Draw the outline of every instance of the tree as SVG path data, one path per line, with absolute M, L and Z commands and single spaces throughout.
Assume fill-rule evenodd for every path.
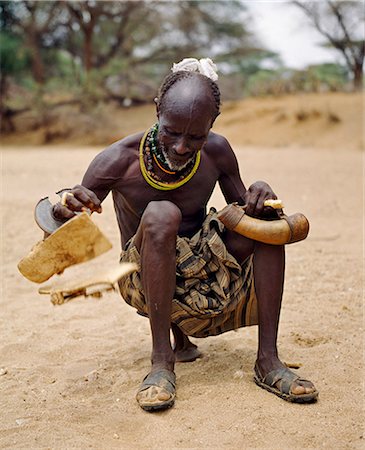
M 4 1 L 0 3 L 0 43 L 1 41 L 0 50 L 0 127 L 1 131 L 14 131 L 15 127 L 12 121 L 12 117 L 18 112 L 10 108 L 5 104 L 8 96 L 9 78 L 17 78 L 22 71 L 27 67 L 29 59 L 27 53 L 22 45 L 21 39 L 12 32 L 15 17 L 14 12 L 13 3 Z
M 69 42 L 68 49 L 73 55 L 81 57 L 86 75 L 93 69 L 100 69 L 104 67 L 116 56 L 127 58 L 131 56 L 136 45 L 135 37 L 142 28 L 153 29 L 156 34 L 159 26 L 152 27 L 152 19 L 157 20 L 157 16 L 147 5 L 152 2 L 138 1 L 102 1 L 88 0 L 74 2 L 62 1 L 63 6 L 69 11 L 68 25 Z M 81 32 L 82 38 L 81 46 L 75 37 Z
M 23 34 L 24 38 L 24 45 L 29 49 L 29 53 L 31 57 L 32 67 L 32 74 L 35 81 L 38 85 L 43 85 L 46 79 L 45 68 L 42 56 L 42 52 L 46 35 L 54 30 L 55 22 L 60 5 L 60 1 L 52 1 L 54 2 L 44 1 L 40 2 L 36 1 L 21 1 L 19 2 L 14 2 L 14 21 L 15 27 L 21 30 L 19 34 Z
M 220 64 L 224 72 L 240 79 L 235 89 L 242 91 L 243 69 L 243 59 L 261 51 L 260 61 L 267 57 L 255 42 L 249 30 L 247 8 L 242 0 L 182 0 L 178 1 L 140 0 L 103 1 L 99 0 L 70 1 L 72 0 L 44 1 L 28 0 L 6 1 L 0 0 L 0 5 L 6 4 L 7 16 L 12 18 L 13 23 L 11 28 L 19 43 L 28 49 L 32 64 L 31 72 L 38 88 L 37 94 L 67 85 L 67 92 L 81 93 L 80 99 L 87 104 L 111 98 L 120 102 L 129 101 L 140 102 L 152 99 L 163 75 L 168 71 L 172 61 L 178 61 L 185 57 L 211 57 Z
M 120 49 L 120 47 L 126 47 L 125 42 L 129 39 L 127 31 L 127 24 L 134 11 L 143 7 L 143 2 L 134 2 L 130 1 L 118 2 L 109 1 L 105 2 L 91 0 L 74 2 L 64 1 L 63 3 L 67 8 L 70 13 L 71 17 L 77 24 L 83 36 L 83 44 L 82 53 L 84 68 L 87 74 L 94 68 L 99 68 L 106 64 Z M 107 26 L 104 25 L 107 21 Z
M 202 57 L 209 55 L 219 61 L 224 61 L 226 66 L 255 50 L 250 43 L 251 35 L 247 32 L 245 8 L 241 1 L 231 0 L 227 9 L 227 2 L 222 0 L 165 2 L 157 1 L 88 1 L 65 1 L 61 2 L 68 12 L 64 22 L 64 47 L 76 58 L 83 62 L 86 85 L 91 78 L 113 98 L 123 101 L 126 96 L 137 101 L 139 97 L 146 99 L 145 93 L 147 89 L 152 95 L 155 90 L 155 80 L 159 80 L 172 62 L 188 56 Z M 88 91 L 95 91 L 96 87 L 94 82 Z M 111 93 L 110 86 L 116 87 Z M 142 93 L 138 97 L 137 90 Z
M 326 38 L 327 44 L 337 50 L 342 56 L 352 76 L 354 88 L 358 90 L 363 88 L 363 64 L 365 51 L 364 28 L 364 5 L 363 1 L 345 1 L 323 0 L 319 2 L 309 1 L 298 1 L 294 0 L 292 3 L 302 10 L 310 20 L 312 24 L 319 33 Z

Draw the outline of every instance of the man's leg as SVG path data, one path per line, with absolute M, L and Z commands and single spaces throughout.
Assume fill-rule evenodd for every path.
M 144 385 L 154 384 L 157 376 L 172 379 L 174 370 L 175 356 L 170 343 L 171 307 L 176 285 L 176 240 L 181 220 L 181 213 L 178 207 L 168 201 L 150 202 L 143 214 L 139 228 L 136 234 L 135 242 L 141 258 L 141 272 L 142 282 L 147 304 L 152 336 L 151 372 Z M 152 386 L 141 390 L 137 395 L 137 399 L 142 407 L 149 404 L 156 406 L 149 409 L 160 409 L 159 404 L 169 400 L 172 394 L 162 387 Z M 162 380 L 162 385 L 167 382 Z M 156 375 L 152 379 L 150 375 Z
M 256 363 L 261 375 L 265 377 L 270 371 L 286 367 L 278 358 L 277 343 L 277 336 L 283 289 L 285 265 L 285 255 L 284 246 L 280 246 L 265 244 L 250 240 L 232 231 L 227 231 L 224 238 L 228 251 L 241 263 L 253 252 L 254 276 L 255 290 L 258 303 L 259 327 L 259 337 L 257 359 Z M 315 392 L 315 388 L 311 382 L 299 381 L 294 381 L 291 390 L 292 393 L 297 395 Z
M 172 323 L 171 326 L 174 338 L 174 348 L 175 358 L 176 362 L 191 362 L 202 356 L 202 353 L 198 349 L 196 345 L 192 343 L 189 339 L 181 330 L 176 324 Z
M 140 226 L 137 233 L 135 242 L 141 257 L 141 271 L 142 283 L 147 303 L 152 336 L 152 351 L 151 362 L 153 371 L 163 368 L 173 371 L 175 359 L 170 340 L 171 307 L 176 285 L 176 240 L 181 218 L 181 211 L 173 204 L 166 201 L 151 202 L 146 209 L 142 217 Z

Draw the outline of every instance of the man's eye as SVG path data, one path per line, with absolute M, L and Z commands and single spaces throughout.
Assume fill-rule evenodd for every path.
M 176 132 L 171 130 L 166 129 L 166 132 L 170 135 L 174 136 L 178 136 L 180 134 Z
M 196 141 L 202 140 L 206 137 L 204 136 L 191 136 L 190 138 Z

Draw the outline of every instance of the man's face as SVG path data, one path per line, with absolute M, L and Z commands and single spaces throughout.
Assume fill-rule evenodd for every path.
M 172 86 L 166 94 L 163 104 L 158 112 L 159 124 L 159 129 L 157 137 L 158 141 L 158 148 L 162 151 L 171 170 L 177 171 L 183 169 L 195 156 L 197 152 L 203 148 L 207 140 L 208 135 L 214 120 L 212 100 L 210 94 L 204 96 L 200 91 L 198 95 L 194 95 L 194 90 L 189 89 L 189 91 L 184 93 L 182 84 L 186 86 L 186 83 L 179 82 L 176 86 Z

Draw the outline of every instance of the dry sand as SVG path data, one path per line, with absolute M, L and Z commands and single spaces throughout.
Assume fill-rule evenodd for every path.
M 10 147 L 2 149 L 3 188 L 2 195 L 2 261 L 0 386 L 1 398 L 0 447 L 5 449 L 68 448 L 178 449 L 187 448 L 233 449 L 252 448 L 284 449 L 303 448 L 355 449 L 364 447 L 363 372 L 362 243 L 363 192 L 361 152 L 344 142 L 341 149 L 248 147 L 236 149 L 243 178 L 247 186 L 258 178 L 268 181 L 285 203 L 287 213 L 304 212 L 310 220 L 311 230 L 307 240 L 287 247 L 287 274 L 280 328 L 279 349 L 282 360 L 302 364 L 299 373 L 311 379 L 320 391 L 319 402 L 311 405 L 290 404 L 259 388 L 251 381 L 257 343 L 257 328 L 253 327 L 202 340 L 195 339 L 205 357 L 189 364 L 176 364 L 178 391 L 175 407 L 165 412 L 152 414 L 141 411 L 134 399 L 135 393 L 149 366 L 150 338 L 148 321 L 138 315 L 115 294 L 107 294 L 101 299 L 79 299 L 59 307 L 52 306 L 48 298 L 37 293 L 38 286 L 24 279 L 17 271 L 16 264 L 42 236 L 33 219 L 33 206 L 39 198 L 79 182 L 89 162 L 101 148 L 36 147 L 32 148 Z M 103 214 L 94 218 L 114 244 L 113 250 L 91 262 L 95 269 L 118 260 L 119 238 L 111 201 L 108 197 Z M 218 207 L 224 206 L 222 196 L 216 191 L 211 203 Z M 86 268 L 79 266 L 67 271 L 79 274 Z

